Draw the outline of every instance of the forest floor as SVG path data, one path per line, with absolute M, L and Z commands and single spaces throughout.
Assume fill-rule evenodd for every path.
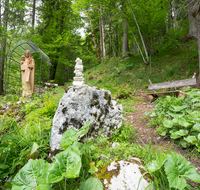
M 190 162 L 195 166 L 199 174 L 200 174 L 200 159 L 199 159 L 193 155 L 191 155 L 191 153 L 180 148 L 171 141 L 170 142 L 170 138 L 161 136 L 156 134 L 156 128 L 154 127 L 149 127 L 148 125 L 150 117 L 145 115 L 145 112 L 150 111 L 152 111 L 154 106 L 155 106 L 154 103 L 150 104 L 144 101 L 144 99 L 142 102 L 143 97 L 141 97 L 139 102 L 133 106 L 133 110 L 137 110 L 133 113 L 129 113 L 129 114 L 125 116 L 125 123 L 130 124 L 132 124 L 135 129 L 136 127 L 137 133 L 137 140 L 142 141 L 144 144 L 149 145 L 151 139 L 152 143 L 152 147 L 155 148 L 156 144 L 161 150 L 163 146 L 165 146 L 164 150 L 168 150 L 171 146 L 171 150 L 175 151 L 177 153 L 182 155 L 183 156 Z M 196 183 L 192 185 L 196 186 Z

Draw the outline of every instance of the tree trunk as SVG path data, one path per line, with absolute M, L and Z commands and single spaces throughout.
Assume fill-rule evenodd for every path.
M 34 29 L 35 23 L 35 10 L 36 4 L 36 0 L 33 0 L 33 4 L 32 15 L 32 26 Z
M 119 57 L 119 42 L 118 38 L 119 40 L 118 35 L 118 26 L 116 23 L 116 28 L 115 35 L 116 33 L 115 37 L 115 41 L 116 51 L 116 57 Z
M 188 17 L 190 25 L 189 28 L 189 32 L 188 37 L 193 39 L 193 38 L 197 39 L 197 29 L 195 25 L 196 25 L 195 23 L 195 19 L 192 15 L 192 11 L 193 7 L 197 1 L 191 0 L 187 0 L 188 4 Z
M 177 19 L 176 10 L 175 1 L 173 0 L 172 4 L 174 15 L 174 25 L 176 31 L 177 29 Z
M 89 16 L 88 14 L 88 17 L 91 30 L 93 41 L 95 47 L 96 55 L 97 59 L 100 65 L 100 63 L 99 55 L 98 48 L 95 37 L 93 28 L 91 20 Z
M 196 22 L 197 36 L 198 49 L 199 59 L 199 77 L 200 75 L 200 2 L 198 1 L 195 2 L 197 3 L 193 6 L 192 11 L 192 16 L 195 17 L 196 21 L 195 24 Z
M 3 14 L 3 18 L 2 22 L 3 30 L 2 32 L 3 34 L 1 42 L 1 46 L 0 63 L 0 94 L 3 94 L 4 88 L 3 90 L 4 74 L 4 68 L 5 62 L 6 46 L 7 39 L 6 35 L 7 31 L 8 13 L 8 6 L 9 0 L 6 0 L 4 5 L 5 9 Z
M 172 19 L 173 21 L 172 14 L 172 0 L 169 0 L 169 4 L 168 13 L 168 29 L 169 31 L 172 27 Z
M 124 17 L 122 20 L 122 23 L 123 34 L 122 41 L 122 57 L 128 57 L 128 53 L 125 52 L 129 52 L 128 36 L 127 24 L 127 21 Z M 122 4 L 122 8 L 125 13 L 126 11 L 125 4 L 123 0 Z
M 148 53 L 144 42 L 143 37 L 142 35 L 137 21 L 133 10 L 129 2 L 129 0 L 127 0 L 127 2 L 131 10 L 133 16 L 138 30 L 142 43 L 146 56 L 146 60 L 148 60 L 144 62 L 148 65 L 150 63 Z
M 102 15 L 103 15 L 101 5 L 100 8 L 100 12 L 101 18 L 100 16 L 101 23 L 100 21 L 101 26 L 99 27 L 101 27 L 102 41 L 102 54 L 103 58 L 102 56 L 102 62 L 104 62 L 106 57 L 106 51 L 105 36 L 105 30 L 104 23 Z
M 50 71 L 50 80 L 55 80 L 56 73 L 58 62 L 58 57 L 54 57 L 56 58 L 52 60 L 54 61 L 51 62 L 52 65 Z
M 99 18 L 99 25 L 100 39 L 100 46 L 101 58 L 101 62 L 103 62 L 102 58 L 103 60 L 103 47 L 102 34 L 102 29 L 101 24 L 102 26 L 101 22 L 101 18 Z

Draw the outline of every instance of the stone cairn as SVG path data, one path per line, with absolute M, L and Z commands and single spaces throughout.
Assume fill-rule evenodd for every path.
M 74 70 L 75 75 L 74 79 L 73 86 L 78 87 L 83 85 L 84 83 L 83 72 L 82 74 L 83 69 L 82 60 L 79 58 L 78 57 L 75 61 L 76 63 L 75 68 L 75 72 Z

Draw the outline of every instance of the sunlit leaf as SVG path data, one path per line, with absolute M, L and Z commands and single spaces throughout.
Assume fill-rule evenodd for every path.
M 200 132 L 200 124 L 198 123 L 196 123 L 193 127 L 193 129 L 199 132 Z
M 163 121 L 163 125 L 167 128 L 172 128 L 173 126 L 173 122 L 170 120 L 166 119 Z
M 39 147 L 39 145 L 38 144 L 34 142 L 31 150 L 31 154 L 32 154 L 37 151 L 37 150 Z
M 147 166 L 147 168 L 150 172 L 154 172 L 160 169 L 163 165 L 167 159 L 167 155 L 162 155 L 164 156 L 160 156 L 155 160 L 154 160 L 148 164 L 147 164 L 146 168 Z
M 81 182 L 79 188 L 81 190 L 103 190 L 103 186 L 101 182 L 98 178 L 90 177 L 90 178 L 85 181 L 86 182 Z
M 74 178 L 79 177 L 80 170 L 82 165 L 81 162 L 81 154 L 79 149 L 74 144 L 70 146 L 64 151 L 59 153 L 55 156 L 55 160 L 52 165 L 52 166 L 48 171 L 48 183 L 55 183 L 60 181 L 65 178 L 63 177 L 70 178 Z
M 198 141 L 197 140 L 196 136 L 189 136 L 186 138 L 183 139 L 189 143 L 194 144 Z
M 50 164 L 46 161 L 41 159 L 39 160 L 34 160 L 30 159 L 26 165 L 21 169 L 20 170 L 15 177 L 12 183 L 13 183 L 12 190 L 31 190 L 33 189 L 41 186 L 43 189 L 44 190 L 48 190 L 51 186 L 49 183 L 48 185 L 46 181 L 47 177 L 47 172 L 50 166 Z
M 167 175 L 168 180 L 171 188 L 184 189 L 185 186 L 186 188 L 187 183 L 185 178 L 187 178 L 191 179 L 191 180 L 199 183 L 200 181 L 200 176 L 196 170 L 196 168 L 181 155 L 178 154 L 174 152 L 170 152 L 168 155 L 168 158 L 166 162 L 165 163 L 165 171 Z

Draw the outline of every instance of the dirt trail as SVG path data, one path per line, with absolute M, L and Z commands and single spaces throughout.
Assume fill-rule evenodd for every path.
M 176 152 L 182 155 L 190 162 L 195 166 L 199 174 L 200 174 L 200 159 L 188 156 L 188 153 L 185 151 L 177 147 L 171 142 L 169 138 L 160 136 L 155 134 L 156 129 L 152 127 L 148 127 L 147 125 L 149 121 L 149 118 L 144 119 L 143 117 L 145 116 L 145 112 L 154 110 L 153 109 L 153 104 L 148 104 L 144 102 L 140 102 L 133 107 L 137 112 L 127 115 L 126 118 L 125 123 L 132 123 L 137 130 L 137 137 L 143 141 L 144 143 L 148 145 L 151 139 L 152 141 L 152 145 L 155 146 L 156 144 L 161 147 L 163 147 L 165 144 L 165 149 L 167 149 L 171 146 L 172 146 L 171 149 Z

